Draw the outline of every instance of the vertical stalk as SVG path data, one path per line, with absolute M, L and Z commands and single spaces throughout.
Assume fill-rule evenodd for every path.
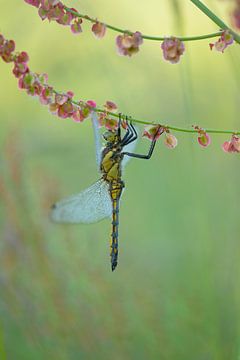
M 229 30 L 229 31 L 233 36 L 235 41 L 239 44 L 240 44 L 240 36 L 231 29 L 215 14 L 204 4 L 199 0 L 189 0 L 196 6 L 206 15 L 216 24 L 223 30 Z

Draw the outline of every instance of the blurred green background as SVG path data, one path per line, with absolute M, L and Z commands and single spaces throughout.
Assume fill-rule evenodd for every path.
M 80 124 L 54 117 L 37 101 L 18 89 L 11 65 L 0 62 L 0 107 L 1 111 L 0 134 L 1 157 L 0 164 L 0 322 L 0 358 L 12 360 L 159 359 L 188 360 L 234 360 L 240 358 L 240 259 L 239 216 L 240 182 L 239 155 L 224 154 L 220 146 L 229 137 L 222 135 L 212 136 L 212 145 L 205 149 L 200 148 L 194 135 L 176 134 L 180 145 L 174 150 L 168 150 L 160 140 L 151 161 L 131 160 L 125 172 L 126 189 L 121 203 L 120 222 L 120 247 L 119 266 L 113 274 L 110 269 L 109 256 L 110 220 L 87 226 L 64 226 L 52 224 L 47 217 L 52 203 L 61 198 L 84 189 L 97 179 L 93 136 L 90 121 Z M 138 55 L 130 59 L 118 56 L 115 49 L 115 33 L 108 31 L 104 40 L 96 40 L 91 33 L 89 22 L 83 25 L 84 33 L 75 37 L 70 30 L 54 23 L 42 22 L 34 8 L 21 1 L 13 0 L 8 2 L 1 0 L 0 30 L 6 38 L 16 40 L 17 50 L 26 50 L 30 56 L 30 67 L 35 72 L 48 72 L 50 84 L 60 91 L 73 90 L 77 99 L 95 99 L 100 106 L 107 100 L 115 101 L 122 112 L 138 118 L 181 126 L 200 125 L 204 127 L 240 129 L 239 116 L 240 88 L 239 47 L 235 45 L 227 49 L 225 54 L 210 51 L 206 40 L 186 44 L 187 51 L 177 66 L 163 61 L 159 43 L 145 41 Z M 217 27 L 188 1 L 167 0 L 143 2 L 123 0 L 117 5 L 112 1 L 69 1 L 65 4 L 116 26 L 155 35 L 161 34 L 192 35 L 217 31 Z M 229 23 L 229 2 L 207 0 L 207 4 Z M 149 142 L 143 139 L 138 142 L 137 152 L 146 152 Z

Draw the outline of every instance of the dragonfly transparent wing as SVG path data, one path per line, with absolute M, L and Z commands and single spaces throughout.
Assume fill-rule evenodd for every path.
M 96 149 L 96 158 L 98 169 L 98 170 L 100 169 L 101 157 L 102 147 L 100 130 L 99 129 L 99 125 L 98 121 L 97 114 L 96 112 L 92 112 L 92 113 L 91 117 L 94 134 L 95 145 Z
M 66 198 L 59 202 L 53 205 L 52 210 L 50 215 L 52 220 L 56 222 L 63 223 L 90 223 L 97 222 L 103 219 L 112 215 L 112 204 L 110 196 L 108 190 L 108 183 L 101 179 L 95 183 L 91 186 L 80 193 Z
M 135 140 L 135 141 L 127 145 L 123 148 L 123 152 L 128 152 L 133 153 L 135 149 L 137 142 L 137 140 Z M 126 165 L 129 161 L 132 158 L 126 155 L 123 157 L 122 163 L 122 167 L 123 171 Z

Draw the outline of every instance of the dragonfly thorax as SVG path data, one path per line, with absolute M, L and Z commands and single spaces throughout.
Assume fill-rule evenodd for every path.
M 120 180 L 121 178 L 121 163 L 123 156 L 121 152 L 121 146 L 116 146 L 112 148 L 107 147 L 103 150 L 102 155 L 102 157 L 100 169 L 102 173 L 103 177 L 106 181 L 111 182 L 115 180 Z

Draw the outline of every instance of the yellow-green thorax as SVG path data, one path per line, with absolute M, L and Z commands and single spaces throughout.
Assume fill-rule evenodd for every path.
M 104 179 L 109 182 L 113 182 L 114 180 L 118 182 L 121 178 L 121 163 L 122 159 L 121 148 L 117 146 L 116 147 L 110 148 L 106 147 L 103 151 L 102 156 L 101 166 L 100 169 L 102 173 Z

